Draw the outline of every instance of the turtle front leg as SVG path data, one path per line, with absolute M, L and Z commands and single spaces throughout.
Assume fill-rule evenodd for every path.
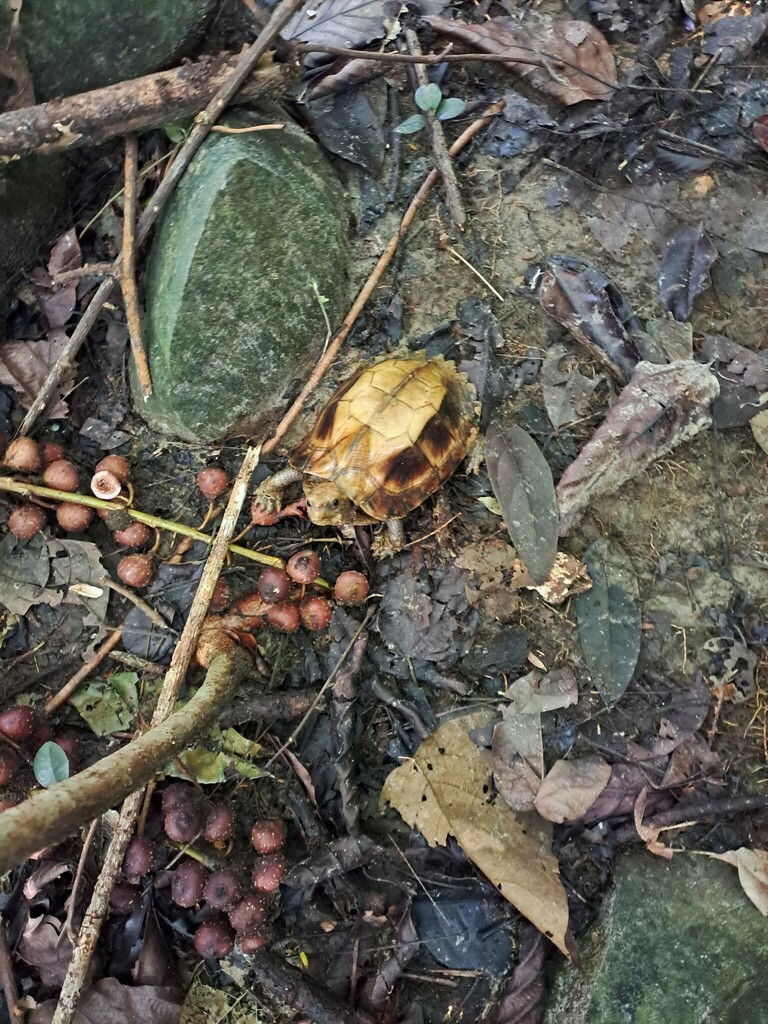
M 385 529 L 374 538 L 371 549 L 372 556 L 378 560 L 391 556 L 403 548 L 405 539 L 402 519 L 386 519 Z
M 283 492 L 289 485 L 302 479 L 302 473 L 291 467 L 286 467 L 266 479 L 259 484 L 254 493 L 253 503 L 268 514 L 273 514 L 281 510 Z

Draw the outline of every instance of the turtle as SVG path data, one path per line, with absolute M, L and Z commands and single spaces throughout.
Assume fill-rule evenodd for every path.
M 401 520 L 441 486 L 463 460 L 476 439 L 479 411 L 475 388 L 453 362 L 422 350 L 388 357 L 362 367 L 340 386 L 317 417 L 315 425 L 289 454 L 289 466 L 263 482 L 256 493 L 256 504 L 270 512 L 279 507 L 284 487 L 302 480 L 309 520 L 317 525 L 347 527 L 385 522 L 387 530 L 376 547 L 380 556 L 399 550 L 405 542 Z

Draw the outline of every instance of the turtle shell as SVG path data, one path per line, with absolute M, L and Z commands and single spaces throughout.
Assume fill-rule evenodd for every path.
M 315 426 L 290 455 L 290 465 L 315 480 L 332 481 L 363 512 L 375 520 L 400 519 L 440 487 L 465 456 L 476 435 L 478 414 L 475 388 L 450 360 L 428 357 L 422 350 L 400 358 L 388 358 L 360 370 L 341 386 L 318 417 Z

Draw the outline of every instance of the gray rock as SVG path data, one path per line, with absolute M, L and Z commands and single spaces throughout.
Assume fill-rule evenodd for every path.
M 158 0 L 126 2 L 122 0 L 24 0 L 19 21 L 21 35 L 38 102 L 82 92 L 144 75 L 173 65 L 194 46 L 201 36 L 217 0 Z
M 145 339 L 155 393 L 146 403 L 134 391 L 136 408 L 155 429 L 203 443 L 256 429 L 277 406 L 291 380 L 306 377 L 325 343 L 326 329 L 318 294 L 328 299 L 325 308 L 332 325 L 338 322 L 346 295 L 347 221 L 341 187 L 316 144 L 293 124 L 281 130 L 239 135 L 212 134 L 190 165 L 177 188 L 155 236 L 146 277 Z M 250 111 L 231 115 L 230 124 L 243 126 L 265 120 Z
M 669 863 L 642 852 L 621 857 L 615 876 L 615 889 L 605 902 L 593 931 L 578 944 L 585 959 L 580 969 L 560 966 L 543 1024 L 766 1024 L 768 1020 L 768 922 L 742 892 L 735 868 L 706 858 L 678 855 Z

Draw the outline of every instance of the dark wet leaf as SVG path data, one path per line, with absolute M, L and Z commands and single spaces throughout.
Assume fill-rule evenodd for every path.
M 538 296 L 540 305 L 545 312 L 563 326 L 621 383 L 626 383 L 639 358 L 636 346 L 628 331 L 641 328 L 625 296 L 609 279 L 594 267 L 574 257 L 556 254 L 548 258 L 538 283 Z
M 42 787 L 47 788 L 68 778 L 70 773 L 67 755 L 59 745 L 51 740 L 43 744 L 36 753 L 33 763 L 33 770 L 37 781 Z
M 72 945 L 60 919 L 48 913 L 38 917 L 31 917 L 26 921 L 18 950 L 20 958 L 37 969 L 44 987 L 49 988 L 60 988 L 67 971 L 72 953 Z
M 639 363 L 630 382 L 609 411 L 604 422 L 561 477 L 557 487 L 557 497 L 560 513 L 560 535 L 565 536 L 594 497 L 612 493 L 681 443 L 690 439 L 711 422 L 711 404 L 719 390 L 717 381 L 707 366 L 688 360 L 660 366 L 645 362 Z
M 505 524 L 517 551 L 536 583 L 541 584 L 546 580 L 553 566 L 557 552 L 558 516 L 554 485 L 551 472 L 543 455 L 529 434 L 514 423 L 503 427 L 492 421 L 486 434 L 486 462 L 493 491 L 500 505 Z
M 544 360 L 541 373 L 542 395 L 552 425 L 556 430 L 585 417 L 589 410 L 591 397 L 597 384 L 597 380 L 585 377 L 572 365 L 573 361 L 564 345 L 551 346 Z
M 499 925 L 508 917 L 508 909 L 491 888 L 475 883 L 469 884 L 444 890 L 432 886 L 427 895 L 418 895 L 412 902 L 411 915 L 418 938 L 438 962 L 449 969 L 478 971 L 500 976 L 506 973 L 512 953 L 509 931 Z
M 126 985 L 114 978 L 103 978 L 91 988 L 86 990 L 80 1000 L 72 1020 L 74 1024 L 133 1024 L 139 1021 L 155 1024 L 179 1024 L 181 1003 L 181 992 L 174 987 L 138 986 Z M 50 1024 L 58 1004 L 57 1000 L 51 1000 L 38 1005 L 27 1019 L 28 1024 Z
M 727 338 L 720 336 L 706 336 L 701 346 L 701 357 L 712 362 L 712 370 L 720 385 L 720 392 L 713 403 L 713 419 L 718 428 L 723 429 L 745 425 L 765 408 L 765 397 L 768 390 L 768 349 L 755 352 Z
M 521 921 L 518 933 L 519 946 L 518 961 L 511 977 L 502 990 L 490 1019 L 490 1024 L 540 1024 L 543 1011 L 544 981 L 544 969 L 546 957 L 546 943 L 542 934 L 526 921 Z
M 282 37 L 304 43 L 349 48 L 357 48 L 385 34 L 387 20 L 391 21 L 401 8 L 398 0 L 327 0 L 319 6 L 314 0 L 310 1 L 290 19 L 281 33 Z M 415 0 L 411 6 L 420 14 L 440 14 L 447 4 L 439 0 Z
M 18 615 L 25 615 L 31 606 L 43 600 L 50 573 L 50 562 L 51 556 L 44 538 L 40 535 L 27 542 L 19 541 L 9 533 L 0 542 L 0 603 L 12 613 Z
M 648 784 L 647 772 L 639 765 L 619 763 L 612 766 L 611 776 L 608 783 L 592 805 L 583 815 L 584 823 L 589 824 L 614 816 L 630 815 L 639 794 Z
M 589 546 L 583 557 L 593 584 L 591 590 L 578 594 L 573 600 L 572 606 L 576 615 L 580 644 L 589 673 L 604 702 L 610 706 L 622 696 L 632 678 L 639 654 L 641 637 L 641 624 L 638 581 L 631 561 L 620 546 L 600 537 Z
M 616 66 L 610 47 L 602 34 L 586 21 L 558 20 L 528 11 L 524 20 L 500 17 L 473 24 L 433 17 L 423 19 L 436 31 L 482 52 L 509 55 L 511 59 L 505 64 L 533 87 L 552 96 L 565 106 L 587 100 L 608 100 L 615 94 Z
M 718 62 L 725 66 L 736 60 L 749 57 L 760 42 L 768 29 L 768 15 L 760 13 L 741 14 L 739 8 L 743 9 L 742 5 L 734 5 L 732 11 L 703 26 L 704 38 L 701 48 L 704 53 L 712 55 L 717 54 Z
M 373 177 L 377 176 L 383 164 L 386 150 L 386 142 L 383 129 L 386 109 L 386 97 L 382 96 L 385 102 L 375 105 L 366 89 L 357 88 L 310 101 L 305 107 L 314 130 L 323 146 L 329 151 L 365 169 Z
M 318 850 L 304 861 L 292 867 L 283 880 L 283 884 L 292 889 L 306 890 L 306 896 L 310 895 L 316 886 L 324 884 L 370 863 L 377 856 L 381 854 L 381 848 L 370 839 L 364 836 L 348 837 L 330 842 L 326 847 Z
M 662 305 L 678 321 L 686 320 L 692 311 L 694 298 L 711 286 L 710 268 L 718 256 L 718 251 L 705 231 L 702 223 L 681 231 L 668 241 L 661 261 L 658 283 Z
M 410 912 L 406 912 L 399 921 L 391 953 L 379 966 L 375 975 L 366 983 L 363 994 L 363 1004 L 367 1010 L 381 1009 L 391 998 L 394 987 L 413 958 L 418 955 L 420 948 L 418 937 L 411 918 Z
M 395 130 L 399 134 L 407 135 L 415 133 L 423 129 L 426 125 L 426 118 L 421 114 L 414 114 L 402 122 Z
M 188 563 L 177 565 L 162 563 L 153 582 L 145 595 L 145 600 L 169 622 L 168 629 L 162 630 L 149 620 L 139 608 L 132 608 L 126 616 L 123 628 L 122 644 L 125 650 L 140 657 L 163 664 L 169 661 L 184 623 L 202 572 L 202 563 Z

